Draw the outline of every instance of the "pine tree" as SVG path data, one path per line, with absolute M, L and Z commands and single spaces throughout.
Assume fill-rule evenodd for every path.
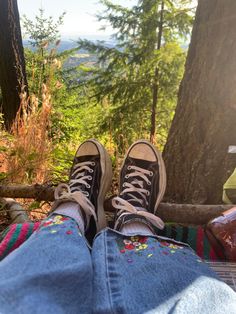
M 42 84 L 45 83 L 48 85 L 55 85 L 55 81 L 57 69 L 60 68 L 61 59 L 57 51 L 57 48 L 60 43 L 59 26 L 63 25 L 63 20 L 65 15 L 65 11 L 60 15 L 56 21 L 51 17 L 46 17 L 44 8 L 40 8 L 38 13 L 33 20 L 29 19 L 25 14 L 22 18 L 22 23 L 24 32 L 28 37 L 28 42 L 32 49 L 25 49 L 26 61 L 27 69 L 29 80 L 29 86 L 30 92 L 40 97 L 41 94 Z M 49 88 L 52 86 L 48 86 Z
M 192 21 L 192 15 L 188 4 L 192 1 L 141 0 L 131 8 L 124 7 L 114 4 L 108 0 L 100 1 L 107 9 L 97 18 L 112 27 L 115 33 L 113 37 L 116 44 L 112 47 L 103 42 L 93 42 L 85 40 L 79 40 L 80 47 L 97 56 L 99 66 L 92 69 L 84 83 L 89 84 L 93 92 L 92 96 L 102 103 L 104 99 L 110 104 L 109 117 L 105 117 L 103 125 L 104 129 L 108 129 L 111 125 L 118 138 L 120 134 L 124 134 L 128 141 L 133 140 L 134 130 L 137 136 L 146 136 L 149 128 L 151 142 L 155 141 L 156 127 L 156 120 L 158 125 L 159 141 L 166 137 L 166 132 L 171 120 L 179 83 L 182 75 L 185 53 L 180 44 L 182 39 L 188 36 Z

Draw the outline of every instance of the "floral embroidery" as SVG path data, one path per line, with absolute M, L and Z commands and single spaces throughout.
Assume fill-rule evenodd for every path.
M 176 253 L 176 252 L 180 252 L 182 256 L 186 259 L 186 255 L 195 255 L 192 251 L 187 252 L 184 250 L 184 246 L 169 242 L 165 241 L 159 241 L 155 238 L 143 236 L 131 236 L 133 237 L 128 237 L 121 239 L 116 239 L 119 250 L 122 255 L 127 256 L 127 262 L 132 264 L 134 255 L 141 256 L 145 256 L 146 258 L 150 258 L 154 256 L 155 250 L 163 256 L 172 255 Z M 198 258 L 197 260 L 199 263 L 200 261 Z
M 48 220 L 44 222 L 42 226 L 45 227 L 50 227 L 48 226 L 52 227 L 50 226 L 60 225 L 64 223 L 64 221 L 68 220 L 70 219 L 60 215 L 55 215 L 57 216 L 53 216 L 53 217 L 48 219 Z
M 80 236 L 81 238 L 82 236 L 82 235 L 79 229 L 76 232 L 77 229 L 74 230 L 75 224 L 72 223 L 70 218 L 60 215 L 56 215 L 47 219 L 46 221 L 42 222 L 42 224 L 40 228 L 36 231 L 37 233 L 40 232 L 41 228 L 43 231 L 44 229 L 48 230 L 48 232 L 52 234 L 61 233 L 61 232 L 65 235 L 70 235 L 75 234 Z
M 133 236 L 131 237 L 117 240 L 118 248 L 119 246 L 120 253 L 124 254 L 128 252 L 137 254 L 138 255 L 143 255 L 143 251 L 144 253 L 146 249 L 149 248 L 149 244 L 147 243 L 148 239 L 148 237 L 140 236 Z M 133 262 L 133 260 L 129 258 L 127 260 L 128 264 L 129 263 Z M 147 256 L 150 258 L 153 254 L 148 254 Z M 151 239 L 155 242 L 157 242 L 157 240 L 155 239 Z M 151 249 L 155 248 L 153 247 L 153 245 Z
M 143 237 L 135 236 L 136 237 L 132 237 L 124 239 L 120 241 L 119 241 L 118 245 L 121 253 L 125 253 L 127 251 L 133 251 L 137 252 L 141 250 L 145 250 L 148 246 L 146 243 L 148 238 L 147 237 Z

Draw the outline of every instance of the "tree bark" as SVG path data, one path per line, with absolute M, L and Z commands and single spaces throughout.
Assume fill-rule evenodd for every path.
M 152 97 L 153 95 L 151 114 L 151 122 L 150 137 L 150 141 L 153 145 L 154 142 L 156 130 L 156 109 L 158 101 L 159 87 L 159 70 L 157 66 L 155 69 L 154 80 L 154 82 L 152 88 Z M 162 37 L 163 31 L 164 5 L 164 1 L 162 1 L 161 5 L 160 14 L 160 18 L 158 30 L 157 45 L 157 50 L 160 50 L 161 46 Z
M 166 199 L 179 203 L 217 204 L 221 202 L 223 184 L 236 166 L 236 160 L 230 160 L 227 151 L 229 145 L 236 145 L 236 31 L 236 1 L 232 0 L 225 1 L 215 0 L 199 0 L 198 6 L 185 68 L 185 73 L 180 88 L 176 112 L 163 153 L 167 171 L 167 188 Z
M 9 130 L 18 110 L 20 106 L 20 94 L 23 89 L 28 94 L 26 75 L 24 54 L 21 33 L 17 0 L 0 0 L 0 30 L 1 28 L 0 37 L 0 83 L 2 94 L 2 111 L 4 115 L 5 126 Z

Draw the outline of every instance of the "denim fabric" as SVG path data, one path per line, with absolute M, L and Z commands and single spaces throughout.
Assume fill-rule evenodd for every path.
M 9 314 L 20 313 L 24 314 L 33 313 L 47 314 L 74 313 L 91 313 L 92 291 L 92 280 L 93 274 L 91 256 L 90 252 L 75 222 L 68 218 L 60 216 L 53 216 L 43 223 L 42 227 L 29 238 L 21 247 L 17 249 L 0 262 L 0 313 Z
M 92 258 L 94 269 L 94 312 L 97 313 L 172 313 L 189 313 L 194 314 L 205 313 L 228 313 L 236 314 L 236 293 L 224 283 L 219 280 L 217 276 L 213 273 L 191 249 L 178 243 L 154 237 L 136 236 L 129 237 L 120 235 L 111 230 L 104 230 L 96 238 L 93 245 Z
M 44 222 L 38 232 L 34 233 L 21 247 L 13 252 L 0 263 L 0 313 L 88 313 L 204 313 L 236 313 L 236 294 L 226 284 L 222 283 L 206 265 L 194 254 L 192 250 L 178 243 L 152 237 L 140 236 L 124 236 L 110 229 L 103 230 L 95 239 L 91 253 L 75 222 L 67 217 L 59 216 L 53 216 Z

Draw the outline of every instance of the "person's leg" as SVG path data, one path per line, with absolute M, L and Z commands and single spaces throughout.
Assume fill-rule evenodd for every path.
M 94 313 L 136 313 L 231 313 L 235 313 L 236 305 L 236 293 L 224 283 L 220 281 L 217 277 L 195 254 L 191 249 L 180 243 L 154 236 L 157 227 L 161 228 L 164 224 L 154 215 L 165 189 L 165 176 L 163 164 L 160 156 L 153 146 L 145 142 L 139 142 L 131 147 L 126 158 L 121 171 L 120 194 L 113 202 L 114 206 L 119 210 L 116 216 L 116 231 L 108 229 L 100 233 L 96 238 L 93 245 L 92 259 L 94 270 Z
M 43 222 L 39 230 L 32 235 L 21 247 L 13 252 L 0 263 L 0 313 L 91 313 L 92 307 L 92 282 L 93 272 L 90 252 L 87 246 L 84 234 L 92 225 L 95 232 L 105 226 L 105 217 L 103 207 L 103 200 L 111 181 L 111 163 L 103 146 L 95 140 L 89 140 L 80 145 L 75 156 L 70 175 L 69 185 L 61 184 L 56 190 L 54 203 L 51 216 Z
M 236 293 L 228 286 L 219 280 L 215 274 L 198 258 L 192 250 L 179 244 L 149 236 L 125 236 L 108 229 L 99 234 L 94 243 L 92 257 L 94 268 L 94 307 L 93 312 L 101 314 L 106 313 L 127 313 L 131 314 L 146 313 L 189 313 L 193 314 L 204 313 L 211 313 L 234 314 L 236 309 Z
M 45 220 L 39 230 L 32 235 L 21 247 L 13 252 L 0 263 L 0 313 L 75 313 L 78 311 L 82 313 L 91 313 L 92 281 L 93 275 L 90 252 L 87 246 L 85 238 L 82 235 L 75 221 L 67 217 L 59 215 L 54 215 Z

